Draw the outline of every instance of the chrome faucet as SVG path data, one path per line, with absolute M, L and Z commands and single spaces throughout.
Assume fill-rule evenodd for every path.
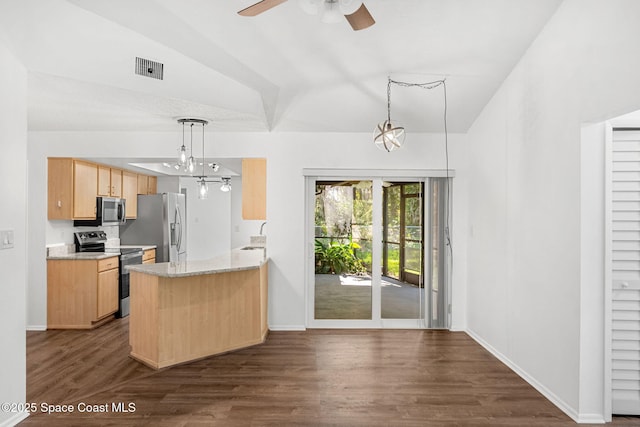
M 260 235 L 264 234 L 263 233 L 263 228 L 266 224 L 266 221 L 262 223 L 260 229 Z

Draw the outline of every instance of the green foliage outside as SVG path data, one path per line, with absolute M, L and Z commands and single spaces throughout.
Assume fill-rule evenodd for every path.
M 356 257 L 355 250 L 361 247 L 355 242 L 342 243 L 334 241 L 329 242 L 328 244 L 316 239 L 315 242 L 315 273 L 320 274 L 365 273 L 365 268 L 362 260 Z
M 348 273 L 357 274 L 364 273 L 370 268 L 371 249 L 370 245 L 372 217 L 372 186 L 353 186 L 336 183 L 319 185 L 317 189 L 315 216 L 316 236 L 315 245 L 316 273 L 325 274 L 339 274 Z
M 389 249 L 387 253 L 388 254 L 387 261 L 387 275 L 391 277 L 398 278 L 400 277 L 400 266 L 399 253 L 399 249 Z

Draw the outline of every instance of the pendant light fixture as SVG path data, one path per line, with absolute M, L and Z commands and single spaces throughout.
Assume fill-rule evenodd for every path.
M 184 125 L 185 127 L 185 123 L 183 120 L 182 125 L 182 145 L 179 150 L 178 167 L 186 167 L 187 155 L 185 144 L 185 132 Z M 180 122 L 180 120 L 177 121 Z
M 387 96 L 387 118 L 384 122 L 379 123 L 374 131 L 374 142 L 377 147 L 388 152 L 392 151 L 399 148 L 403 145 L 405 137 L 405 129 L 396 121 L 391 121 L 391 79 L 388 77 Z
M 188 160 L 187 167 L 187 171 L 192 175 L 195 169 L 195 159 L 193 155 L 193 128 L 194 124 L 193 121 L 190 125 L 190 152 L 191 154 Z M 203 125 L 203 133 L 204 131 L 204 123 Z
M 178 165 L 184 168 L 184 171 L 193 174 L 196 166 L 196 160 L 193 154 L 193 126 L 197 124 L 202 125 L 203 137 L 203 144 L 204 142 L 204 126 L 208 124 L 208 120 L 193 118 L 180 118 L 176 121 L 182 125 L 183 129 L 183 136 L 182 145 L 180 148 L 180 153 L 178 161 Z M 187 155 L 185 143 L 185 124 L 190 125 L 190 155 L 187 159 Z
M 200 199 L 208 199 L 208 183 L 213 182 L 222 183 L 220 190 L 228 193 L 231 189 L 230 177 L 212 177 L 210 180 L 205 173 L 205 167 L 210 168 L 214 173 L 220 169 L 218 163 L 207 163 L 205 155 L 205 133 L 204 128 L 209 122 L 203 119 L 189 118 L 181 118 L 176 120 L 183 125 L 183 145 L 180 149 L 185 148 L 185 159 L 186 157 L 186 147 L 184 147 L 184 127 L 187 123 L 190 127 L 190 140 L 191 150 L 190 155 L 184 165 L 185 172 L 189 172 L 193 177 L 196 167 L 196 160 L 193 154 L 193 125 L 201 125 L 202 129 L 202 158 L 200 165 L 202 166 L 201 175 L 197 176 L 198 197 Z

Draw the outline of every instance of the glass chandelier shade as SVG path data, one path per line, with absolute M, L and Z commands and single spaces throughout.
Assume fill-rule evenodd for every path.
M 374 132 L 374 144 L 380 149 L 389 152 L 399 148 L 403 145 L 405 137 L 405 131 L 404 127 L 400 126 L 398 122 L 394 122 L 388 119 L 378 124 Z
M 221 191 L 225 192 L 229 192 L 231 189 L 231 187 L 230 178 L 222 178 L 223 182 L 223 183 L 220 188 Z
M 186 147 L 183 142 L 183 144 L 180 148 L 180 151 L 178 163 L 179 165 L 183 166 L 186 164 L 187 156 Z
M 208 187 L 207 182 L 206 182 L 204 177 L 198 181 L 198 190 L 199 190 L 198 194 L 198 198 L 202 200 L 207 199 L 208 195 Z

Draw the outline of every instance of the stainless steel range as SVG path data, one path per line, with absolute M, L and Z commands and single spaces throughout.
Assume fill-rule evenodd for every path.
M 130 274 L 126 266 L 131 265 L 142 264 L 143 254 L 143 249 L 138 247 L 116 248 L 105 248 L 107 237 L 105 231 L 99 231 L 79 232 L 74 233 L 74 238 L 76 246 L 76 252 L 98 252 L 119 254 L 119 308 L 116 317 L 124 317 L 129 315 L 130 304 L 129 300 L 130 292 Z
M 124 317 L 129 315 L 130 309 L 130 302 L 129 298 L 130 294 L 130 273 L 126 266 L 133 265 L 142 264 L 143 258 L 143 248 L 120 248 L 119 266 L 120 268 L 119 293 L 119 309 L 115 317 Z
M 75 232 L 74 237 L 76 252 L 105 252 L 105 244 L 107 240 L 106 232 L 98 230 L 98 231 Z

